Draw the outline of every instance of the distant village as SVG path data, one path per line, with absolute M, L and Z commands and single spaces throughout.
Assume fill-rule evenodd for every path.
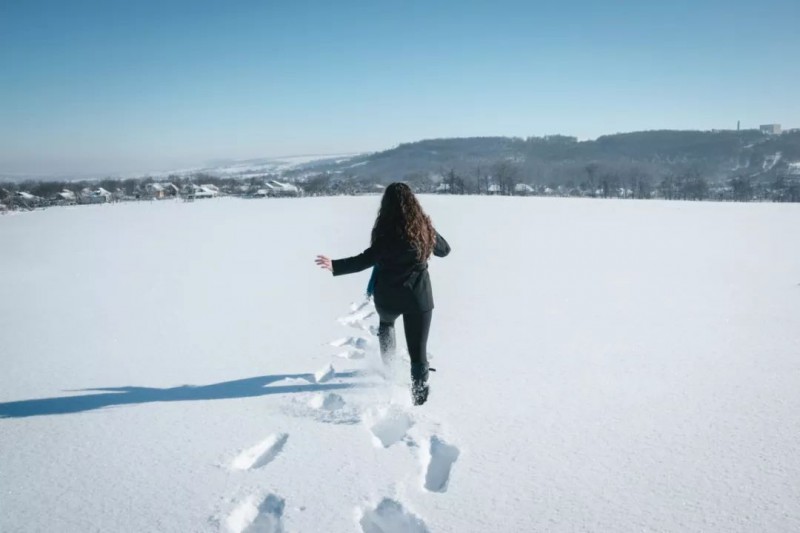
M 55 189 L 53 183 L 36 183 L 25 190 L 24 183 L 17 186 L 18 190 L 12 191 L 10 184 L 6 188 L 0 187 L 0 211 L 29 210 L 53 206 L 67 206 L 121 202 L 164 200 L 176 200 L 191 201 L 215 198 L 221 196 L 236 196 L 245 198 L 298 197 L 303 195 L 303 189 L 298 185 L 273 179 L 264 180 L 254 184 L 252 179 L 245 182 L 233 180 L 217 180 L 225 183 L 176 183 L 172 181 L 147 180 L 104 180 L 92 186 L 80 181 L 78 185 L 60 183 Z

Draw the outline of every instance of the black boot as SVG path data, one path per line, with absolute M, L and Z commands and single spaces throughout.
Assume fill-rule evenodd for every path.
M 417 406 L 424 404 L 428 400 L 429 390 L 428 380 L 429 374 L 429 369 L 427 364 L 416 363 L 411 365 L 412 387 L 411 391 L 412 395 L 413 404 Z

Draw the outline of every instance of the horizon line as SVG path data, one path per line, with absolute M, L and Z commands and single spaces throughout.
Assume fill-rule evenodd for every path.
M 392 146 L 379 150 L 320 153 L 299 153 L 290 155 L 270 156 L 258 156 L 243 158 L 234 158 L 218 157 L 207 160 L 205 164 L 165 170 L 133 171 L 126 172 L 112 171 L 86 172 L 82 171 L 72 172 L 9 172 L 0 170 L 0 180 L 9 180 L 24 179 L 33 180 L 66 178 L 92 180 L 146 178 L 155 175 L 195 172 L 256 161 L 275 161 L 303 157 L 316 157 L 311 162 L 341 156 L 355 157 L 389 151 L 404 145 L 440 140 L 453 140 L 495 138 L 520 139 L 559 137 L 575 138 L 577 142 L 593 142 L 604 137 L 639 133 L 662 132 L 699 132 L 704 133 L 760 131 L 761 126 L 777 124 L 783 126 L 779 123 L 768 123 L 757 127 L 697 129 L 678 129 L 660 128 L 626 131 L 602 134 L 592 138 L 581 138 L 577 136 L 561 133 L 523 136 L 511 135 L 481 135 L 434 137 L 399 142 Z M 800 128 L 784 128 L 782 133 L 794 132 Z M 212 164 L 218 161 L 217 165 Z

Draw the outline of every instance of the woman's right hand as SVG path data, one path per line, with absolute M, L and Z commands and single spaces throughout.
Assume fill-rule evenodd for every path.
M 315 263 L 322 268 L 327 270 L 331 272 L 333 271 L 331 259 L 326 256 L 322 255 L 318 255 L 315 260 Z

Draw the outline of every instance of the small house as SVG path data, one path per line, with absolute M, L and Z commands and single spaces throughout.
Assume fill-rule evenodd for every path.
M 36 195 L 24 191 L 20 191 L 15 193 L 12 199 L 12 204 L 17 205 L 21 207 L 30 209 L 31 208 L 40 206 L 44 200 L 42 198 Z
M 515 185 L 514 191 L 516 195 L 530 195 L 535 193 L 535 189 L 528 184 L 524 183 L 519 183 Z
M 112 193 L 101 187 L 100 188 L 94 189 L 84 188 L 80 194 L 80 199 L 81 203 L 92 204 L 106 203 L 111 202 L 113 197 Z
M 179 192 L 178 188 L 173 184 L 168 182 L 162 183 L 155 182 L 153 183 L 149 183 L 145 185 L 145 196 L 154 199 L 158 199 L 173 198 L 177 196 Z
M 202 199 L 214 198 L 219 195 L 218 189 L 214 186 L 189 184 L 184 189 L 183 193 L 187 200 Z
M 145 190 L 145 196 L 154 199 L 161 199 L 165 197 L 165 191 L 163 186 L 159 183 L 147 183 L 144 188 Z
M 273 196 L 299 196 L 302 194 L 302 190 L 296 185 L 289 183 L 280 182 L 276 180 L 269 180 L 265 185 L 266 188 L 271 191 Z
M 52 200 L 57 205 L 75 205 L 77 202 L 77 197 L 75 193 L 67 189 L 65 189 L 60 192 L 55 194 Z

